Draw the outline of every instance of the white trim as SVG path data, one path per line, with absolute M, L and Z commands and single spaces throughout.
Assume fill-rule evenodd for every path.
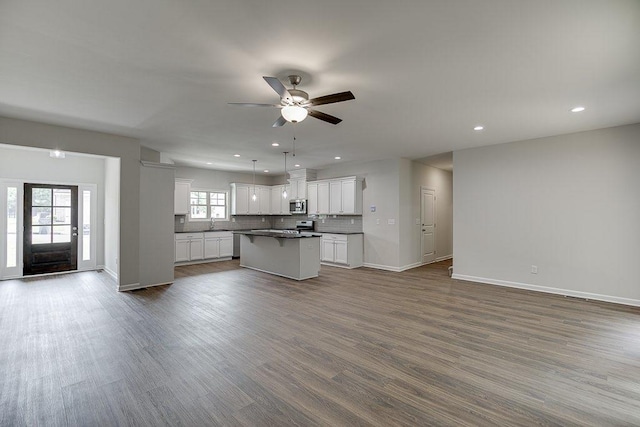
M 165 283 L 161 283 L 146 285 L 142 285 L 139 283 L 135 283 L 124 285 L 120 285 L 117 290 L 120 292 L 133 291 L 131 290 L 143 289 L 151 287 L 168 285 L 174 283 L 172 282 L 163 282 Z
M 176 262 L 174 264 L 175 267 L 180 266 L 192 265 L 208 263 L 215 262 L 223 261 L 227 261 L 232 259 L 232 255 L 227 257 L 213 258 L 209 258 L 201 260 L 188 261 Z
M 288 278 L 293 280 L 300 281 L 309 279 L 319 277 L 319 274 L 313 275 L 314 276 L 303 277 L 299 278 L 274 272 L 261 269 L 250 266 L 240 264 L 240 267 L 246 268 L 278 276 Z
M 640 300 L 585 292 L 549 287 L 509 281 L 458 274 L 454 273 L 451 278 L 455 279 L 485 284 L 515 288 L 560 295 L 581 298 L 588 300 L 594 300 L 626 305 L 640 307 Z
M 140 160 L 141 165 L 145 166 L 146 167 L 150 167 L 168 169 L 175 169 L 176 167 L 175 165 L 163 163 L 153 162 L 148 161 Z M 194 180 L 189 180 L 187 181 L 191 182 Z
M 439 257 L 433 262 L 439 262 L 451 259 L 453 258 L 453 255 L 447 255 L 445 256 Z
M 401 268 L 393 266 L 382 265 L 378 264 L 368 263 L 364 263 L 363 266 L 365 267 L 395 272 L 399 272 L 403 271 Z
M 118 277 L 117 273 L 114 272 L 105 266 L 102 266 L 102 268 L 111 278 L 115 280 L 116 283 L 118 283 Z
M 344 264 L 334 263 L 323 261 L 322 260 L 321 265 L 325 265 L 335 267 L 347 269 L 353 269 L 358 268 L 360 267 Z

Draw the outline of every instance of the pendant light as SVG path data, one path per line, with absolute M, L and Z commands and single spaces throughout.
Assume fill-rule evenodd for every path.
M 257 160 L 252 160 L 253 164 L 253 191 L 252 200 L 255 202 L 257 200 L 256 191 L 255 178 L 256 168 L 256 164 Z
M 286 152 L 283 152 L 284 156 L 284 168 L 285 180 L 287 180 L 287 162 L 286 164 L 287 156 L 288 152 L 284 151 Z M 286 183 L 283 187 L 283 191 L 282 195 L 283 199 L 287 199 Z

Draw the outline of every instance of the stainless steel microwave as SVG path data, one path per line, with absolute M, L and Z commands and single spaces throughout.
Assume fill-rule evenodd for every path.
M 291 214 L 306 214 L 307 212 L 307 201 L 303 199 L 297 199 L 293 200 L 290 200 L 289 205 Z

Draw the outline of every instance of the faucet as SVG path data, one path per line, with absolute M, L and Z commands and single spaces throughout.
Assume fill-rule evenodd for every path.
M 214 230 L 215 226 L 215 218 L 213 217 L 211 217 L 210 230 Z

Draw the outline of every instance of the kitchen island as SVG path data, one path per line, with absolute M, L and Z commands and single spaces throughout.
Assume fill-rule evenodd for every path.
M 303 280 L 319 276 L 320 267 L 320 235 L 311 233 L 289 233 L 273 230 L 253 230 L 236 232 L 240 237 L 240 266 L 297 280 Z

